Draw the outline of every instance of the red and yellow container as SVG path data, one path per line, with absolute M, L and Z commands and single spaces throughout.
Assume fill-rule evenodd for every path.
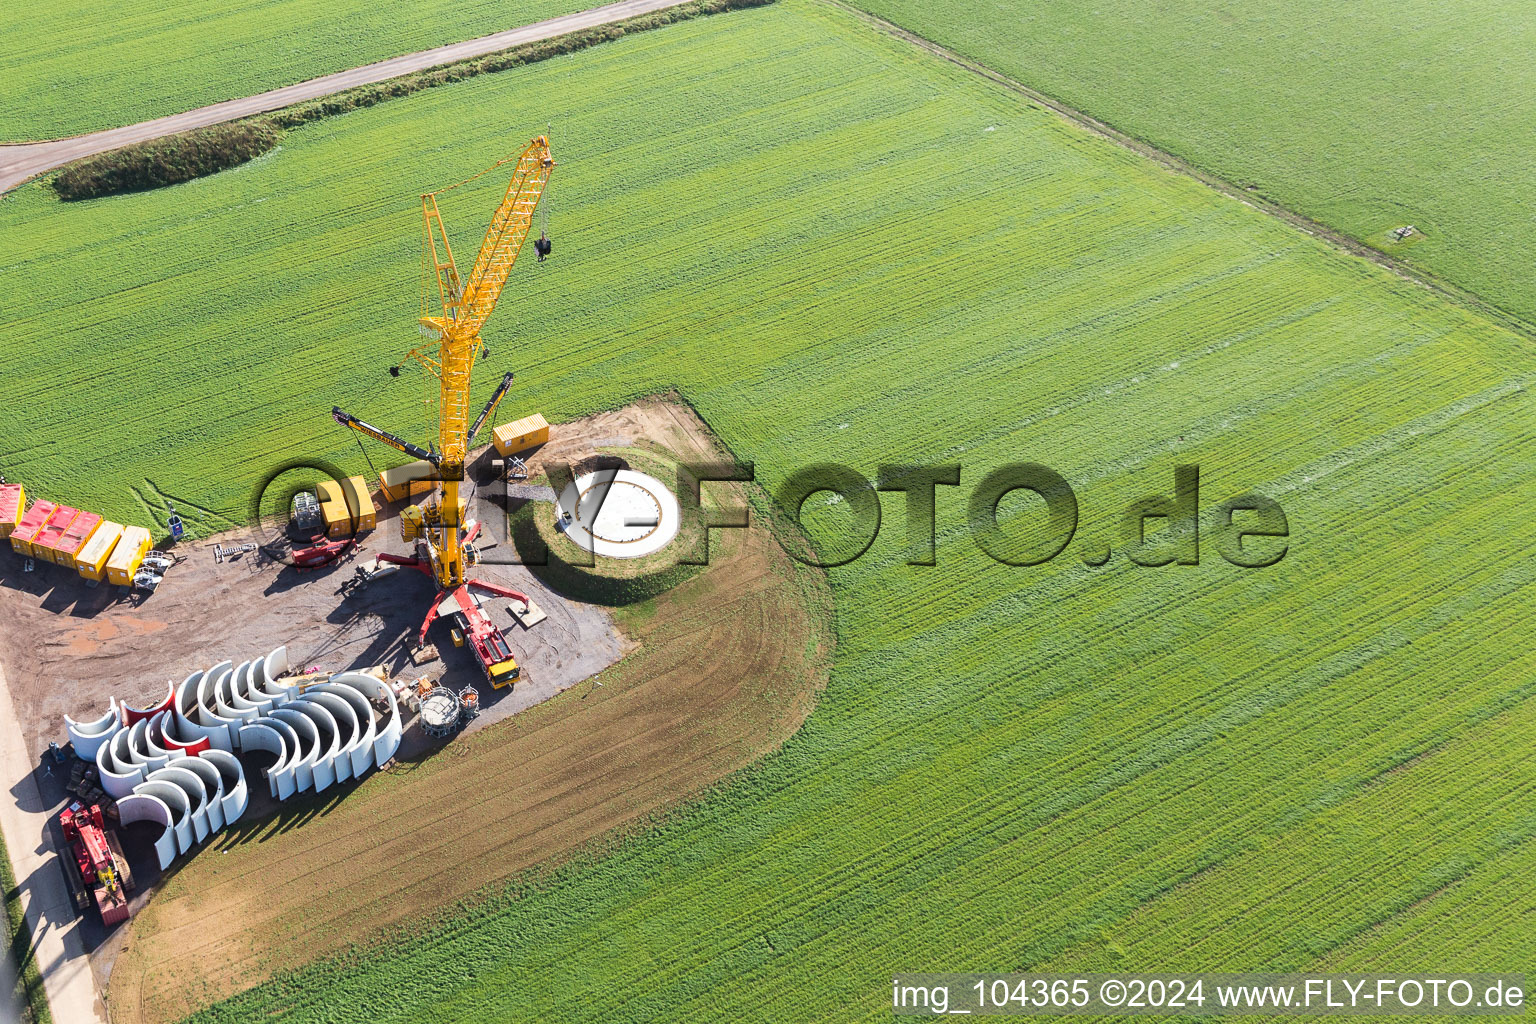
M 30 556 L 34 553 L 31 542 L 52 515 L 56 512 L 58 507 L 55 503 L 40 499 L 21 517 L 13 531 L 10 538 L 13 549 L 20 555 Z
M 130 585 L 151 545 L 151 536 L 148 530 L 135 526 L 126 526 L 123 531 L 106 563 L 105 569 L 107 581 L 119 585 Z
M 34 556 L 53 562 L 57 561 L 56 550 L 64 535 L 81 513 L 77 508 L 60 505 L 31 542 Z
M 65 532 L 53 550 L 55 563 L 70 569 L 76 568 L 77 555 L 102 523 L 102 517 L 96 513 L 82 512 Z
M 82 578 L 90 580 L 101 580 L 105 578 L 106 565 L 124 530 L 124 526 L 108 521 L 102 521 L 75 557 L 75 568 Z
M 0 539 L 10 538 L 25 510 L 25 494 L 22 484 L 0 484 Z

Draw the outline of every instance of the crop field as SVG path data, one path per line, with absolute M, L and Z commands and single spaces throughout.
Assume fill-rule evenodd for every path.
M 133 0 L 118 4 L 18 4 L 0 9 L 0 67 L 5 68 L 5 88 L 0 91 L 0 142 L 56 138 L 125 125 L 263 91 L 402 54 L 485 35 L 591 6 L 574 0 L 475 0 L 449 5 L 416 2 L 384 5 L 353 0 L 258 0 L 222 6 L 183 0 L 167 3 Z
M 1085 5 L 1064 0 L 859 0 L 857 5 L 965 54 L 1127 132 L 1458 285 L 1536 323 L 1536 278 L 1531 275 L 1536 177 L 1529 172 L 1530 126 L 1536 114 L 1536 9 L 1515 0 L 1476 0 L 1456 5 L 1454 18 L 1431 0 L 1371 0 L 1346 5 L 1317 0 L 1275 5 L 1180 0 L 1156 5 L 1120 0 Z M 1423 234 L 1398 245 L 1388 232 L 1407 223 Z
M 1447 950 L 1486 970 L 1520 970 L 1528 958 L 1536 828 L 1536 648 L 1529 611 L 1536 581 L 1530 344 L 1517 334 L 1105 141 L 816 0 L 688 22 L 539 65 L 431 91 L 292 132 L 279 150 L 235 171 L 164 191 L 61 206 L 36 183 L 0 206 L 7 336 L 0 371 L 18 392 L 0 410 L 5 472 L 38 491 L 142 520 L 168 494 L 200 530 L 234 523 L 264 467 L 302 455 L 366 472 L 358 446 L 327 418 L 332 403 L 412 437 L 425 427 L 420 385 L 383 372 L 414 339 L 419 191 L 469 175 L 554 120 L 553 261 L 519 266 L 486 335 L 485 386 L 506 367 L 520 376 L 503 414 L 540 409 L 554 422 L 675 386 L 771 490 L 804 465 L 837 460 L 872 478 L 882 463 L 961 462 L 962 486 L 939 488 L 937 566 L 907 566 L 903 502 L 887 494 L 883 530 L 866 557 L 831 572 L 838 652 L 822 703 L 787 745 L 663 826 L 476 908 L 433 932 L 284 975 L 197 1015 L 199 1021 L 426 1020 L 862 1020 L 885 1016 L 891 970 L 1445 968 Z M 1119 517 L 1139 497 L 1171 491 L 1178 464 L 1199 465 L 1202 508 L 1253 489 L 1281 502 L 1290 522 L 1289 554 L 1267 570 L 1228 565 L 1207 528 L 1199 565 L 1140 568 L 1125 559 Z M 1077 541 L 1047 566 L 1009 568 L 982 555 L 966 529 L 966 496 L 990 469 L 1021 460 L 1048 464 L 1072 482 L 1082 511 Z M 500 190 L 482 182 L 444 204 L 453 238 L 468 245 Z M 1035 522 L 1023 500 L 1008 506 L 1013 530 Z M 1117 553 L 1097 570 L 1082 559 L 1112 544 Z

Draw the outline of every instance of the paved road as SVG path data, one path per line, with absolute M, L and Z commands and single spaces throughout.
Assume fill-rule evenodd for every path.
M 37 752 L 29 750 L 22 735 L 3 671 L 0 669 L 0 781 L 7 792 L 0 795 L 0 821 L 53 1018 L 59 1024 L 88 1024 L 107 1021 L 104 1005 L 99 999 L 80 935 L 78 923 L 48 832 L 48 811 L 33 776 Z
M 0 146 L 0 194 L 35 176 L 81 158 L 182 131 L 217 124 L 332 94 L 355 86 L 380 82 L 405 74 L 676 6 L 685 0 L 621 0 L 617 2 L 475 39 L 405 55 L 244 98 L 231 100 L 129 126 L 48 142 Z

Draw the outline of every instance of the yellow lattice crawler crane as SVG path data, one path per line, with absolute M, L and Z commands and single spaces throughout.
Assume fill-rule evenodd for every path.
M 458 616 L 492 686 L 507 686 L 519 672 L 504 637 L 479 608 L 471 587 L 526 601 L 525 595 L 465 575 L 473 560 L 473 533 L 466 535 L 460 491 L 465 475 L 465 459 L 476 433 L 491 416 L 514 379 L 507 373 L 476 420 L 469 422 L 469 391 L 474 362 L 484 349 L 479 332 L 494 309 L 529 232 L 554 167 L 547 136 L 534 138 L 516 161 L 516 170 L 480 247 L 473 269 L 465 280 L 459 275 L 438 209 L 437 197 L 459 185 L 422 195 L 424 256 L 436 271 L 438 312 L 432 313 L 430 295 L 424 295 L 420 327 L 433 341 L 412 351 L 390 371 L 397 377 L 405 361 L 415 360 L 437 380 L 438 436 L 435 446 L 424 449 L 333 407 L 333 417 L 340 423 L 435 466 L 442 486 L 442 500 L 406 509 L 402 524 L 416 540 L 416 554 L 409 558 L 381 554 L 381 560 L 417 567 L 435 578 L 440 590 L 421 628 L 417 642 L 424 643 L 428 628 L 442 610 Z M 541 261 L 549 247 L 541 238 L 538 245 Z

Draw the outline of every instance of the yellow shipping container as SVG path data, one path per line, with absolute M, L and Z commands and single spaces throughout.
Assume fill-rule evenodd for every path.
M 350 520 L 346 503 L 339 494 L 330 493 L 339 489 L 324 483 L 316 483 L 316 495 L 319 501 L 321 516 L 325 526 L 327 536 L 333 538 L 347 535 L 350 527 Z
M 536 413 L 513 422 L 496 427 L 493 432 L 493 441 L 496 449 L 502 456 L 509 456 L 548 442 L 550 426 L 541 414 Z
M 151 536 L 148 530 L 135 526 L 127 526 L 123 531 L 115 547 L 106 564 L 106 577 L 110 582 L 120 585 L 129 585 L 142 562 L 151 545 Z
M 99 526 L 75 558 L 75 567 L 82 578 L 100 580 L 104 578 L 106 565 L 113 550 L 124 531 L 124 526 L 104 520 Z
M 364 477 L 355 475 L 340 485 L 328 481 L 317 484 L 316 489 L 327 531 L 329 537 L 345 537 L 353 532 L 360 533 L 374 529 L 376 525 L 376 511 Z
M 376 509 L 365 477 L 359 475 L 349 478 L 351 492 L 348 496 L 349 505 L 356 503 L 357 507 L 353 509 L 359 521 L 358 530 L 370 530 L 376 527 Z
M 384 500 L 392 502 L 432 490 L 436 485 L 436 468 L 424 460 L 380 472 L 381 492 Z

